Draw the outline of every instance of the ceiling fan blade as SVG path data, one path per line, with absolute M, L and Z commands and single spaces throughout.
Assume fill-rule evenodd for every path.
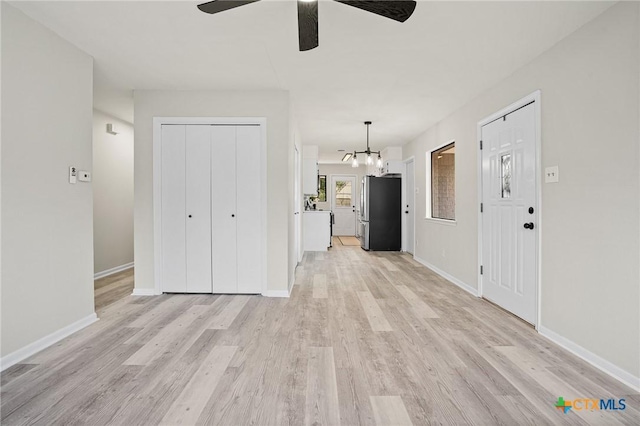
M 209 2 L 201 4 L 197 6 L 200 11 L 210 14 L 213 14 L 231 9 L 248 4 L 255 2 L 260 0 L 214 0 Z
M 400 22 L 404 22 L 411 16 L 415 9 L 416 5 L 416 1 L 392 0 L 380 0 L 335 0 L 335 1 L 379 15 Z
M 298 10 L 299 43 L 299 51 L 305 51 L 318 47 L 318 1 L 308 1 L 298 0 L 297 4 Z

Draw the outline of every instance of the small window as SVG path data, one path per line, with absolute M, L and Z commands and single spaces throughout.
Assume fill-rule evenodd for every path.
M 501 155 L 501 195 L 503 199 L 511 197 L 511 156 L 510 152 L 505 154 Z
M 326 175 L 319 175 L 318 178 L 318 201 L 321 202 L 325 202 L 327 201 L 326 196 Z
M 352 207 L 352 181 L 335 180 L 335 207 Z
M 431 197 L 430 201 L 431 205 L 431 218 L 449 220 L 455 220 L 455 141 L 431 152 L 429 161 L 431 170 L 430 176 L 431 182 L 427 182 L 431 189 Z

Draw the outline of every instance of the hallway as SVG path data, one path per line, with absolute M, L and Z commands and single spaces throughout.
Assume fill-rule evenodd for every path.
M 134 288 L 134 269 L 132 268 L 101 278 L 94 280 L 94 300 L 95 310 L 99 311 L 107 306 L 131 295 Z

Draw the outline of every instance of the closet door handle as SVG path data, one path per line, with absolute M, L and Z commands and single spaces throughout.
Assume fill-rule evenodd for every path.
M 232 214 L 231 217 L 235 217 L 235 214 Z
M 189 218 L 192 218 L 192 215 L 188 215 Z

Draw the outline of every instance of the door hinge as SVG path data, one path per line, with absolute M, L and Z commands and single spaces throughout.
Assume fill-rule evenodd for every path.
M 482 276 L 483 272 L 483 265 L 481 265 L 480 268 L 480 273 Z
M 484 149 L 483 148 L 483 142 L 484 141 L 480 140 L 480 150 Z
M 480 211 L 482 214 L 483 210 L 483 203 L 480 203 Z

